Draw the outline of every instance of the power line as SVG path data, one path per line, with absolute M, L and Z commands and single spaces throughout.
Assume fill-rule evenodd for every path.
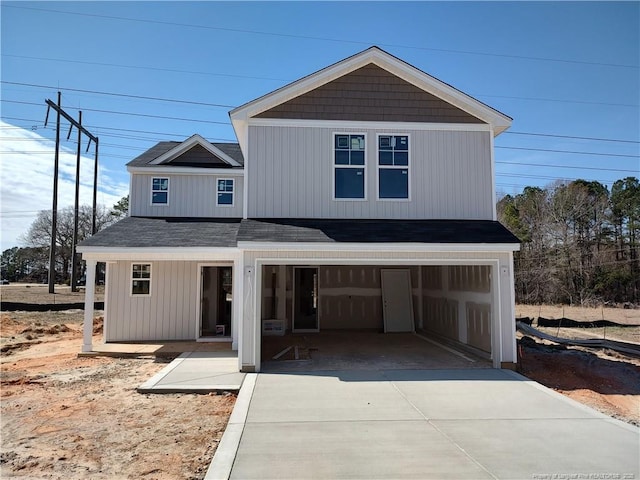
M 562 150 L 520 147 L 495 146 L 496 149 L 506 149 L 517 150 L 536 151 L 569 154 L 593 155 L 598 156 L 621 157 L 628 158 L 640 158 L 639 155 L 618 154 L 612 153 L 588 152 L 580 151 L 574 151 Z
M 571 103 L 590 105 L 605 106 L 610 106 L 629 107 L 639 109 L 640 105 L 636 104 L 615 103 L 601 102 L 588 101 L 576 100 L 556 99 L 546 98 L 530 97 L 510 96 L 496 95 L 480 94 L 475 94 L 472 96 L 481 97 L 500 98 L 520 100 L 535 101 L 537 102 L 542 101 L 550 102 Z
M 110 110 L 83 108 L 82 111 L 87 111 L 120 115 L 139 116 L 139 117 L 154 118 L 169 120 L 184 121 L 202 123 L 218 124 L 231 126 L 230 120 L 225 122 L 208 120 L 194 119 L 176 117 L 172 117 L 161 115 L 156 115 L 131 112 L 127 112 Z M 14 100 L 0 99 L 0 102 L 29 105 L 40 106 L 40 104 L 33 102 L 20 101 Z
M 2 80 L 1 83 L 38 88 L 42 88 L 66 90 L 101 95 L 119 96 L 144 99 L 148 98 L 150 99 L 178 103 L 184 103 L 197 105 L 218 106 L 232 108 L 236 106 L 230 106 L 214 104 L 210 104 L 203 102 L 196 102 L 162 98 L 148 97 L 110 92 L 60 87 L 61 86 L 43 85 L 21 82 L 13 82 Z M 577 100 L 557 99 L 527 97 L 474 94 L 477 97 L 489 97 L 552 102 L 587 104 L 601 106 L 615 106 L 636 108 L 640 108 L 640 106 L 635 104 L 630 104 L 599 102 Z M 160 69 L 153 67 L 130 66 L 114 64 L 98 64 L 112 66 L 130 68 L 148 68 L 154 70 L 165 70 L 183 73 L 195 73 L 208 74 L 204 72 L 192 72 L 176 70 Z M 291 80 L 256 77 L 250 77 L 234 75 L 214 74 L 210 75 L 216 75 L 265 80 L 280 80 L 286 82 Z M 66 60 L 61 59 L 58 61 L 77 63 L 96 64 L 95 62 L 90 62 Z M 3 54 L 9 57 L 14 55 Z M 54 59 L 43 59 L 41 60 L 52 60 Z
M 611 142 L 616 143 L 621 143 L 640 144 L 640 141 L 632 140 L 577 136 L 555 134 L 511 131 L 508 131 L 504 134 L 570 139 Z M 233 106 L 217 104 L 164 98 L 154 97 L 148 97 L 125 94 L 68 88 L 65 90 L 95 93 L 96 94 L 128 97 L 179 103 L 184 103 L 202 106 L 227 107 L 233 108 Z M 56 88 L 52 86 L 39 85 L 15 82 L 10 82 L 2 80 L 0 83 L 28 86 L 42 88 Z M 557 150 L 541 150 L 539 151 L 547 151 L 555 153 L 568 153 L 598 155 L 610 155 L 605 153 L 601 154 L 597 153 L 567 151 Z M 110 113 L 134 115 L 144 116 L 145 115 L 132 112 L 115 112 L 103 110 L 93 110 L 85 108 L 86 111 L 93 111 L 105 113 Z M 13 100 L 1 99 L 2 102 L 40 106 L 40 103 Z M 229 125 L 229 122 L 218 122 L 201 120 L 201 122 Z M 496 146 L 496 148 L 507 148 L 516 149 L 519 147 Z M 153 118 L 161 118 L 172 119 L 172 117 L 159 116 Z M 178 136 L 176 134 L 170 133 L 160 133 L 166 135 Z M 611 154 L 611 156 L 630 156 L 626 155 Z M 142 133 L 158 133 L 156 132 L 148 132 L 138 131 Z M 635 158 L 638 156 L 631 156 L 630 157 Z
M 520 162 L 496 161 L 495 164 L 504 164 L 524 166 L 529 166 L 551 168 L 562 168 L 584 170 L 606 171 L 628 173 L 637 173 L 637 170 L 617 169 L 606 168 L 596 167 L 576 166 L 560 165 L 544 164 L 540 164 Z
M 65 90 L 77 92 L 121 97 L 130 98 L 177 103 L 189 104 L 193 105 L 226 108 L 236 108 L 232 105 L 219 104 L 184 100 L 171 99 L 167 98 L 145 96 L 129 94 L 106 92 L 73 88 L 61 88 L 61 90 Z M 52 86 L 33 84 L 7 81 L 3 80 L 0 82 L 5 84 L 25 86 L 41 88 L 58 88 Z
M 266 77 L 250 76 L 235 74 L 227 74 L 198 71 L 194 71 L 175 69 L 136 65 L 130 65 L 111 63 L 106 63 L 85 61 L 65 59 L 58 59 L 7 54 L 3 53 L 3 57 L 22 58 L 43 61 L 50 61 L 101 66 L 123 68 L 148 70 L 166 72 L 199 75 L 222 77 L 275 81 L 286 81 L 288 80 Z
M 640 144 L 640 141 L 633 140 L 613 139 L 590 137 L 574 136 L 553 134 L 539 133 L 522 132 L 514 131 L 507 131 L 502 134 L 521 135 L 547 137 L 557 138 L 574 139 L 584 140 L 601 141 L 612 142 L 625 143 Z
M 137 18 L 64 11 L 50 9 L 9 5 L 5 5 L 5 7 L 81 16 L 155 24 L 167 26 L 172 26 L 239 33 L 244 33 L 289 38 L 297 38 L 301 39 L 365 45 L 372 45 L 377 42 L 371 42 L 324 37 L 278 33 L 245 29 L 237 29 L 225 27 L 217 27 L 209 25 L 201 25 Z M 639 69 L 640 66 L 636 65 L 619 64 L 599 62 L 593 62 L 545 57 L 539 57 L 519 55 L 472 51 L 449 49 L 443 49 L 411 45 L 389 44 L 379 44 L 385 47 L 400 48 L 449 53 L 519 59 L 599 66 Z

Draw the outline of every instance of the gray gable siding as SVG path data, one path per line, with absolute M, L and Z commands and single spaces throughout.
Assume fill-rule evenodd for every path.
M 254 116 L 261 118 L 374 121 L 448 123 L 483 123 L 481 120 L 437 97 L 401 79 L 376 65 L 371 64 L 354 71 L 304 94 Z

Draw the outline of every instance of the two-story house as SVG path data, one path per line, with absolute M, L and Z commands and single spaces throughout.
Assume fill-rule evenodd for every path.
M 111 342 L 186 340 L 231 342 L 243 371 L 260 371 L 263 328 L 282 328 L 289 332 L 353 331 L 371 329 L 387 332 L 425 331 L 485 354 L 497 368 L 516 364 L 513 254 L 520 242 L 496 220 L 494 138 L 511 125 L 509 117 L 374 46 L 229 112 L 239 144 L 211 143 L 196 134 L 183 142 L 161 142 L 130 162 L 130 216 L 85 241 L 79 249 L 88 265 L 85 323 L 91 324 L 95 262 L 107 262 L 104 341 Z M 92 351 L 91 329 L 86 326 L 83 350 Z

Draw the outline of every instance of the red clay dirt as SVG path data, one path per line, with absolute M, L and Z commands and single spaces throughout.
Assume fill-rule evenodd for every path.
M 123 478 L 140 479 L 202 479 L 227 423 L 235 401 L 235 394 L 207 395 L 185 394 L 153 395 L 136 393 L 135 388 L 161 369 L 170 359 L 143 358 L 129 359 L 76 357 L 82 342 L 82 310 L 61 312 L 11 312 L 2 314 L 0 327 L 1 419 L 0 478 L 101 479 Z M 610 415 L 636 425 L 640 425 L 640 361 L 609 352 L 596 353 L 582 349 L 566 349 L 529 340 L 522 342 L 521 369 L 525 375 L 574 399 Z M 94 322 L 95 342 L 100 343 L 101 319 Z
M 141 479 L 202 479 L 227 423 L 235 401 L 234 394 L 210 395 L 183 394 L 153 395 L 136 393 L 135 388 L 161 369 L 170 359 L 141 358 L 123 359 L 100 357 L 76 357 L 81 345 L 81 312 L 68 314 L 69 323 L 59 323 L 51 312 L 27 313 L 2 313 L 1 405 L 1 421 L 0 478 L 105 479 L 122 478 Z

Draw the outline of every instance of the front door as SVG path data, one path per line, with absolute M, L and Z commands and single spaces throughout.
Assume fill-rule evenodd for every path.
M 293 313 L 293 326 L 292 330 L 295 332 L 315 332 L 319 331 L 318 314 L 318 269 L 315 267 L 294 267 L 294 290 Z
M 385 333 L 390 332 L 415 332 L 414 324 L 412 298 L 410 276 L 410 270 L 406 269 L 381 269 L 381 278 L 383 307 L 384 329 Z
M 201 305 L 200 337 L 208 337 L 231 336 L 232 293 L 232 267 L 204 266 L 202 270 Z

